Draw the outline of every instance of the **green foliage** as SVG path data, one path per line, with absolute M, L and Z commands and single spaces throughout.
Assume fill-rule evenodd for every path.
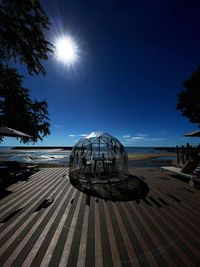
M 53 52 L 53 45 L 44 38 L 44 31 L 49 29 L 50 23 L 40 4 L 40 0 L 2 0 L 0 3 L 0 84 L 0 124 L 10 127 L 29 134 L 32 138 L 20 138 L 21 142 L 27 143 L 29 141 L 37 142 L 37 141 L 50 133 L 49 128 L 48 105 L 46 100 L 39 102 L 30 98 L 29 89 L 23 88 L 22 84 L 23 76 L 18 74 L 16 69 L 9 65 L 13 63 L 19 63 L 25 65 L 30 75 L 42 73 L 44 76 L 46 73 L 41 61 L 48 59 L 48 54 Z M 1 136 L 0 141 L 3 139 Z
M 187 88 L 186 89 L 186 90 L 179 94 L 178 97 L 178 103 L 176 109 L 181 111 L 181 115 L 187 117 L 191 123 L 198 123 L 200 129 L 200 65 L 197 70 L 193 73 L 191 78 L 183 83 L 183 87 Z
M 26 142 L 31 141 L 35 142 L 39 139 L 42 140 L 42 138 L 50 133 L 49 129 L 50 123 L 49 125 L 48 110 L 47 112 L 48 105 L 46 100 L 39 102 L 36 99 L 34 100 L 31 99 L 29 93 L 29 89 L 23 88 L 22 85 L 22 78 L 24 77 L 16 73 L 16 69 L 12 68 L 5 68 L 0 64 L 0 70 L 1 74 L 0 79 L 0 100 L 1 114 L 2 112 L 1 119 L 3 124 L 15 129 L 19 130 L 31 135 L 31 138 L 26 137 L 20 138 L 21 142 L 28 143 Z
M 14 59 L 15 62 L 24 63 L 27 67 L 29 74 L 37 74 L 41 73 L 45 76 L 45 70 L 41 63 L 41 60 L 48 60 L 47 52 L 52 52 L 53 45 L 44 38 L 43 30 L 48 30 L 50 25 L 49 21 L 46 15 L 41 7 L 39 0 L 3 0 L 0 6 L 0 42 L 1 48 L 0 57 L 3 61 L 7 63 L 10 59 Z

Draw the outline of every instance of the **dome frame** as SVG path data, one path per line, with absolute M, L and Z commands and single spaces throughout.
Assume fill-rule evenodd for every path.
M 126 179 L 128 176 L 128 157 L 124 147 L 118 139 L 104 132 L 93 132 L 85 137 L 80 139 L 73 148 L 69 160 L 69 177 L 71 181 L 77 181 L 89 183 L 105 183 L 118 181 Z

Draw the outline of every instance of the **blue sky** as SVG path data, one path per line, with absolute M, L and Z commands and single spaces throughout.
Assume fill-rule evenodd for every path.
M 44 65 L 47 72 L 46 76 L 28 76 L 23 66 L 19 66 L 19 72 L 27 76 L 24 85 L 32 90 L 31 95 L 39 100 L 48 99 L 51 122 L 51 135 L 35 145 L 59 146 L 72 145 L 84 135 L 94 131 L 105 131 L 116 137 L 126 146 L 168 146 L 181 145 L 187 142 L 193 144 L 198 143 L 198 139 L 186 138 L 181 134 L 197 130 L 197 125 L 189 123 L 188 119 L 181 116 L 180 112 L 175 110 L 177 103 L 177 94 L 183 90 L 182 83 L 191 76 L 192 72 L 196 70 L 200 62 L 200 34 L 199 9 L 200 5 L 197 0 L 184 3 L 180 1 L 120 1 L 116 0 L 86 1 L 44 0 L 43 6 L 52 23 L 52 29 L 45 35 L 53 43 L 56 35 L 63 33 L 70 34 L 76 41 L 80 49 L 80 59 L 72 68 L 66 68 L 52 56 Z M 13 138 L 5 138 L 1 146 L 22 145 Z

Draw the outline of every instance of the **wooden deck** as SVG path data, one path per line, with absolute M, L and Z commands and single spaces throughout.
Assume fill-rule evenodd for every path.
M 172 177 L 168 172 L 161 174 L 159 168 L 137 168 L 131 169 L 132 174 L 136 174 L 148 184 L 150 190 L 146 199 L 138 201 L 118 202 L 106 201 L 92 197 L 89 198 L 84 194 L 73 187 L 70 183 L 67 176 L 67 168 L 45 168 L 34 174 L 26 181 L 21 180 L 7 188 L 11 193 L 0 199 L 0 266 L 35 266 L 77 266 L 81 267 L 86 266 L 164 266 L 200 266 L 200 191 L 192 187 L 188 184 Z M 42 201 L 54 193 L 54 202 L 46 208 L 40 206 Z

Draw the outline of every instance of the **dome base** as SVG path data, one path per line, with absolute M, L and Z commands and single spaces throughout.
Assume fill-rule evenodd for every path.
M 70 180 L 72 185 L 80 191 L 84 193 L 89 197 L 91 196 L 108 200 L 117 201 L 126 201 L 135 200 L 139 201 L 139 199 L 144 199 L 149 191 L 149 188 L 147 184 L 139 178 L 135 176 L 131 175 L 129 175 L 126 179 L 118 181 L 112 181 L 110 180 L 109 182 L 95 181 L 95 180 L 90 183 L 84 182 L 86 181 L 81 182 L 80 180 Z
M 96 174 L 91 174 L 90 172 L 86 173 L 80 173 L 77 171 L 72 171 L 74 172 L 70 172 L 69 175 L 70 180 L 79 182 L 84 183 L 88 183 L 92 184 L 101 183 L 103 184 L 108 183 L 118 182 L 122 180 L 127 179 L 128 175 L 129 174 L 125 175 L 126 174 L 122 171 L 112 172 L 100 172 L 95 175 Z

